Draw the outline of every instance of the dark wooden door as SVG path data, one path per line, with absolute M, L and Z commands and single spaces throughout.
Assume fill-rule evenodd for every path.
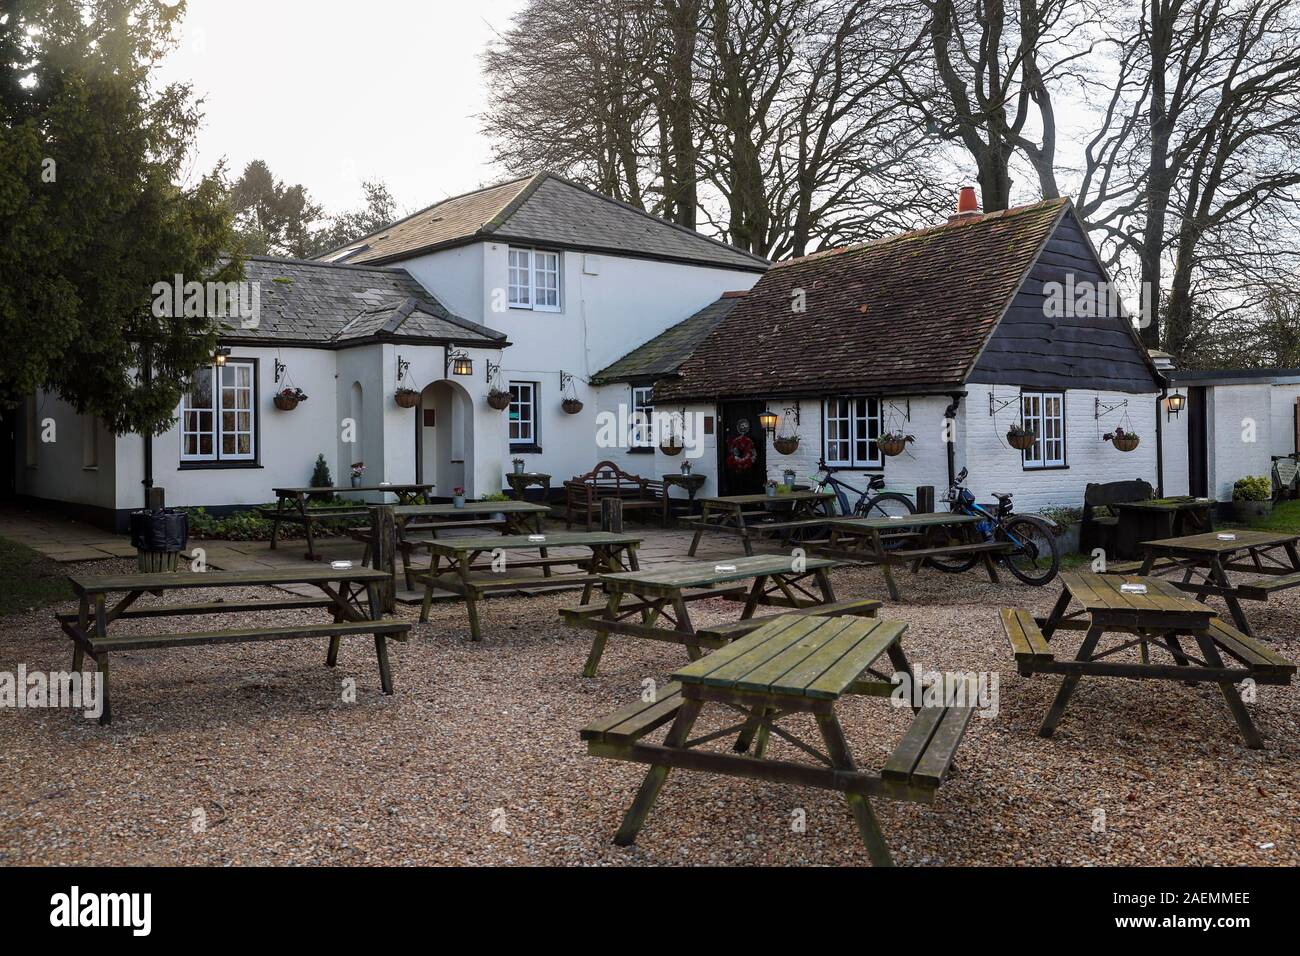
M 763 492 L 766 478 L 766 466 L 765 462 L 766 438 L 757 418 L 766 408 L 763 402 L 726 402 L 719 406 L 720 420 L 718 450 L 719 495 L 757 494 Z M 732 462 L 732 458 L 745 459 L 740 453 L 753 448 L 752 464 L 747 467 Z M 738 452 L 734 457 L 732 451 Z
M 1189 387 L 1187 404 L 1188 424 L 1188 446 L 1189 494 L 1198 497 L 1208 497 L 1208 451 L 1207 416 L 1205 387 Z
M 16 438 L 16 424 L 19 409 L 14 408 L 0 408 L 0 501 L 8 501 L 14 498 L 16 490 L 16 473 L 17 461 Z

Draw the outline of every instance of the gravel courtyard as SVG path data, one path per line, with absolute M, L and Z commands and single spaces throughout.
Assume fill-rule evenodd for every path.
M 390 645 L 397 695 L 381 698 L 371 639 L 345 639 L 338 669 L 325 669 L 323 640 L 128 653 L 113 657 L 114 724 L 107 729 L 65 710 L 0 710 L 0 864 L 631 864 L 870 865 L 840 795 L 674 771 L 634 849 L 609 842 L 645 768 L 586 756 L 579 727 L 634 700 L 646 677 L 662 683 L 686 657 L 680 647 L 613 636 L 596 680 L 579 677 L 590 635 L 561 626 L 554 609 L 574 601 L 573 593 L 492 600 L 481 608 L 485 641 L 469 644 L 463 605 L 437 604 L 430 625 L 415 625 L 409 643 Z M 1059 678 L 1016 675 L 995 608 L 1016 603 L 1044 613 L 1060 586 L 991 585 L 978 571 L 955 577 L 930 572 L 900 578 L 905 599 L 883 613 L 910 622 L 904 645 L 916 669 L 998 672 L 1001 708 L 994 718 L 975 717 L 935 806 L 875 801 L 883 830 L 898 865 L 1300 864 L 1300 691 L 1295 687 L 1262 687 L 1249 710 L 1267 741 L 1264 751 L 1246 750 L 1216 687 L 1084 678 L 1054 739 L 1035 736 Z M 71 649 L 47 610 L 0 619 L 0 671 L 68 669 Z M 853 699 L 839 710 L 859 766 L 878 768 L 901 736 L 910 714 L 878 699 Z M 1286 658 L 1300 659 L 1300 595 L 1294 591 L 1246 608 L 1257 628 Z M 840 598 L 885 593 L 877 571 L 839 570 L 833 577 Z M 714 600 L 692 605 L 696 622 L 734 619 L 737 605 Z M 246 625 L 293 622 L 305 612 L 244 614 Z M 131 571 L 128 560 L 81 566 L 94 573 Z M 796 749 L 773 737 L 770 754 L 793 757 Z M 356 703 L 344 703 L 342 681 L 356 678 Z M 120 623 L 118 632 L 159 627 L 161 621 Z M 1072 654 L 1078 634 L 1059 637 Z

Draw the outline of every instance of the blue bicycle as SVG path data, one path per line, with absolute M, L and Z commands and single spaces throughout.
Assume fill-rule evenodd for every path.
M 1060 562 L 1059 545 L 1052 526 L 1039 516 L 1013 514 L 1012 494 L 994 494 L 997 504 L 993 512 L 976 502 L 974 494 L 964 486 L 969 471 L 963 467 L 948 495 L 949 507 L 955 513 L 973 515 L 982 519 L 975 528 L 985 540 L 1009 542 L 1012 547 L 996 556 L 1016 578 L 1029 585 L 1040 586 L 1049 583 L 1058 573 Z M 954 573 L 970 570 L 980 558 L 977 554 L 968 556 L 930 557 L 926 562 L 937 570 Z

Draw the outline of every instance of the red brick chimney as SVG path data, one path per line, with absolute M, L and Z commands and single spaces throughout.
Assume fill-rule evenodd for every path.
M 957 203 L 956 213 L 948 217 L 948 222 L 954 222 L 981 216 L 975 189 L 972 185 L 961 186 Z

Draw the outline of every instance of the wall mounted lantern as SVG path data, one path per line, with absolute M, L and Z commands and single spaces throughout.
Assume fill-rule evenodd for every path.
M 765 408 L 764 412 L 758 416 L 758 420 L 761 427 L 769 433 L 774 432 L 778 422 L 778 415 Z
M 215 350 L 214 357 L 214 364 L 218 366 L 224 366 L 231 353 L 230 347 L 219 347 Z
M 453 350 L 448 347 L 445 357 L 444 377 L 450 374 L 461 376 L 471 375 L 473 371 L 473 363 L 467 352 L 463 350 Z
M 1166 397 L 1166 404 L 1168 416 L 1177 416 L 1186 406 L 1186 396 L 1180 392 L 1176 392 Z

